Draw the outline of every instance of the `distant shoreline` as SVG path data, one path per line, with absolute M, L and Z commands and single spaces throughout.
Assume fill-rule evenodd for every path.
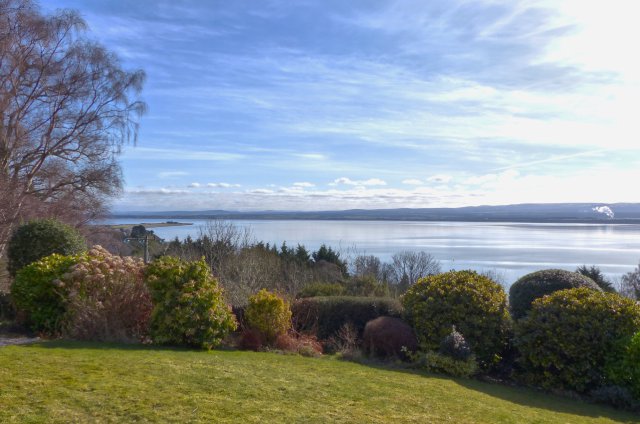
M 153 223 L 149 223 L 141 222 L 143 223 L 119 224 L 94 224 L 97 225 L 104 226 L 115 229 L 129 229 L 129 230 L 133 227 L 138 225 L 142 225 L 146 228 L 158 228 L 165 227 L 184 226 L 188 226 L 193 225 L 193 223 L 171 222 Z M 134 217 L 128 217 L 131 218 L 136 218 Z
M 229 220 L 276 220 L 361 221 L 401 221 L 448 222 L 503 222 L 526 223 L 583 223 L 606 224 L 640 224 L 640 203 L 616 203 L 612 204 L 594 203 L 560 203 L 558 204 L 525 204 L 494 206 L 480 206 L 453 208 L 407 208 L 385 209 L 360 209 L 317 211 L 275 211 L 271 210 L 255 211 L 202 210 L 198 211 L 162 211 L 154 212 L 142 211 L 116 212 L 111 214 L 111 218 L 119 219 L 198 220 L 216 219 Z

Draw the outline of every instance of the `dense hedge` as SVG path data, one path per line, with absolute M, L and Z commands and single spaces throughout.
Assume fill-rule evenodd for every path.
M 257 331 L 261 334 L 267 344 L 273 344 L 279 335 L 285 334 L 291 327 L 291 319 L 292 313 L 289 304 L 281 297 L 276 294 L 268 292 L 265 288 L 257 293 L 249 297 L 248 304 L 244 311 L 244 319 L 248 328 Z
M 316 334 L 319 339 L 325 340 L 334 335 L 344 324 L 351 323 L 361 337 L 367 322 L 381 316 L 401 317 L 401 305 L 397 300 L 388 298 L 356 297 L 343 296 L 345 297 L 319 297 L 300 299 L 295 302 L 292 306 L 294 328 L 298 331 Z
M 30 264 L 19 270 L 11 287 L 11 296 L 18 312 L 32 330 L 44 332 L 50 334 L 56 334 L 60 331 L 63 317 L 66 311 L 65 304 L 67 289 L 60 279 L 75 264 L 80 260 L 80 256 L 64 256 L 57 254 L 53 254 Z
M 148 265 L 146 272 L 146 280 L 151 293 L 152 301 L 154 306 L 151 317 L 150 335 L 154 342 L 162 344 L 183 345 L 210 349 L 218 345 L 229 332 L 236 329 L 237 324 L 229 306 L 225 304 L 221 287 L 211 274 L 208 266 L 203 260 L 190 262 L 173 257 L 162 257 Z
M 617 348 L 609 358 L 606 368 L 607 379 L 611 383 L 629 388 L 637 400 L 640 400 L 640 331 L 630 338 L 621 339 Z
M 631 336 L 640 329 L 640 306 L 634 301 L 612 293 L 606 293 L 586 288 L 579 288 L 559 291 L 534 301 L 531 310 L 527 316 L 517 322 L 515 330 L 515 344 L 520 352 L 524 381 L 550 388 L 558 388 L 586 392 L 602 385 L 604 381 L 607 357 L 614 349 L 618 341 Z
M 406 319 L 414 328 L 423 351 L 436 351 L 443 340 L 451 331 L 453 325 L 462 333 L 474 353 L 485 367 L 498 360 L 499 356 L 506 344 L 506 332 L 509 326 L 506 295 L 501 286 L 487 277 L 472 271 L 451 271 L 419 279 L 417 283 L 410 287 L 402 299 Z
M 579 273 L 558 269 L 548 269 L 531 273 L 522 277 L 511 286 L 509 293 L 509 301 L 511 314 L 512 318 L 517 319 L 524 317 L 531 308 L 531 304 L 534 300 L 559 290 L 584 287 L 599 291 L 603 291 L 593 280 Z
M 32 221 L 17 228 L 8 242 L 8 249 L 7 253 L 8 261 L 7 268 L 11 276 L 15 276 L 20 269 L 29 264 L 55 253 L 62 255 L 73 255 L 86 251 L 86 243 L 81 234 L 75 228 L 52 219 Z

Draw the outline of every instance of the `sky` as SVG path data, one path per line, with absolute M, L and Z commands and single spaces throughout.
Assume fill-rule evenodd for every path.
M 442 207 L 494 204 L 565 202 L 640 202 L 635 186 L 640 176 L 640 138 L 638 104 L 640 97 L 640 60 L 637 56 L 639 2 L 635 0 L 504 0 L 349 0 L 221 0 L 213 1 L 41 0 L 42 9 L 48 13 L 60 8 L 77 9 L 91 28 L 88 35 L 116 53 L 126 69 L 143 69 L 148 77 L 142 95 L 149 108 L 141 120 L 138 142 L 126 146 L 120 158 L 126 183 L 122 196 L 113 202 L 112 210 L 333 210 L 359 208 Z

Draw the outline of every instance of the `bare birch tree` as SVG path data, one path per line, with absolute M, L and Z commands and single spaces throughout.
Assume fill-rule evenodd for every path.
M 91 219 L 108 198 L 118 193 L 121 188 L 121 172 L 115 158 L 123 144 L 136 139 L 138 124 L 137 119 L 144 111 L 145 105 L 137 99 L 144 79 L 143 71 L 124 71 L 117 58 L 102 46 L 85 38 L 85 22 L 73 11 L 62 11 L 50 16 L 43 16 L 36 5 L 28 0 L 0 0 L 0 193 L 3 197 L 0 209 L 0 258 L 3 253 L 7 237 L 20 219 L 38 209 L 44 210 L 40 214 L 74 213 L 77 218 Z

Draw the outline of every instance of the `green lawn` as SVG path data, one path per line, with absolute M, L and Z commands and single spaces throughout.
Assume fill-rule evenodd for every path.
M 427 423 L 577 423 L 638 422 L 638 417 L 612 409 L 540 394 L 530 390 L 516 389 L 474 381 L 446 378 L 410 371 L 377 368 L 328 358 L 317 359 L 278 354 L 229 351 L 202 352 L 97 344 L 57 342 L 37 345 L 0 347 L 0 422 L 221 422 L 262 423 L 282 422 Z

